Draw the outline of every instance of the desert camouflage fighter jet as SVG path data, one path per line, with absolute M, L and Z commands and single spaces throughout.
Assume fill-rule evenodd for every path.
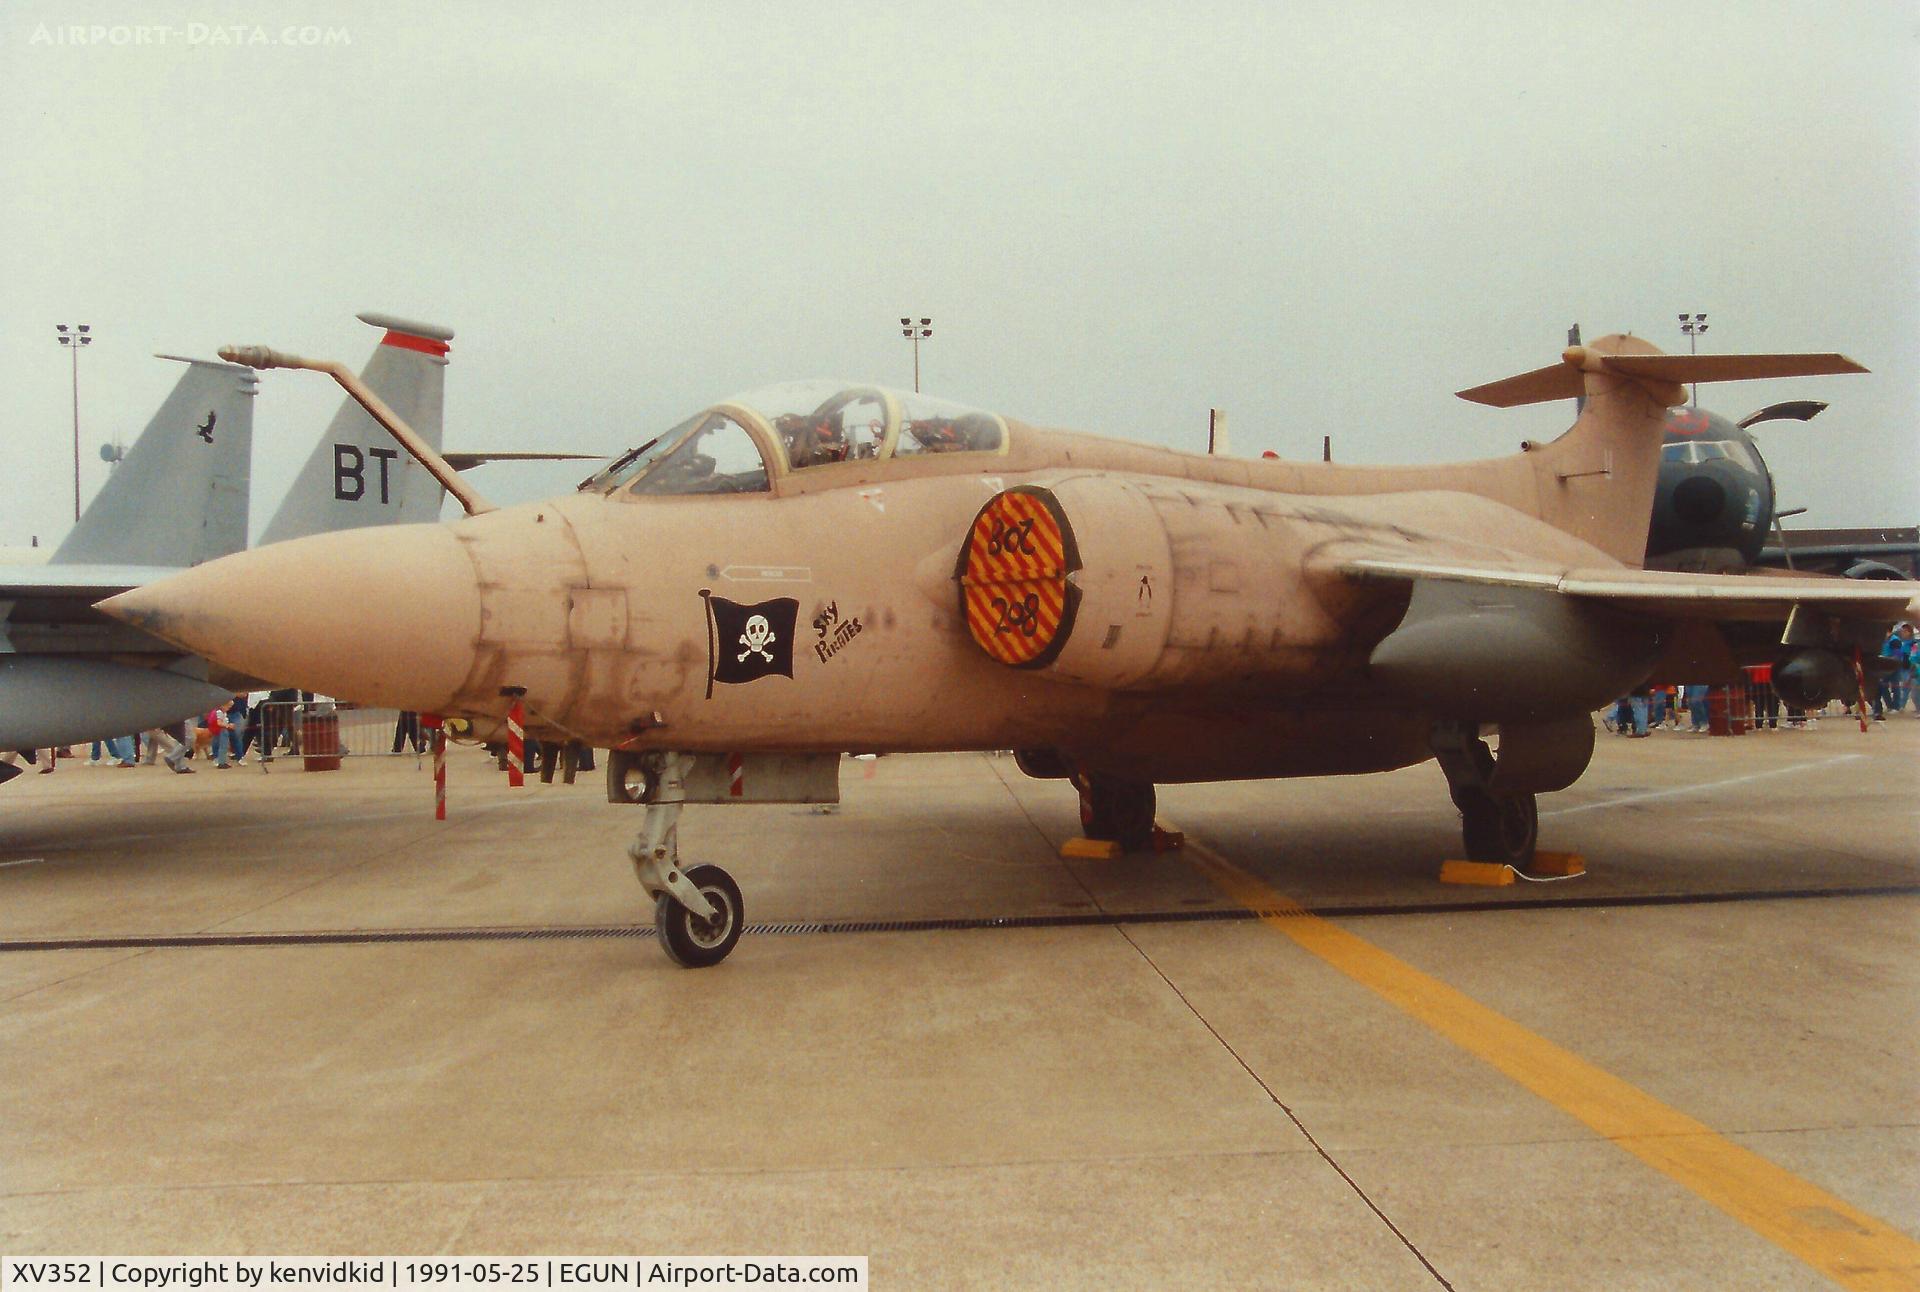
M 1628 335 L 1567 349 L 1551 366 L 1461 393 L 1496 407 L 1585 395 L 1579 419 L 1562 437 L 1501 460 L 1408 469 L 1223 459 L 1045 429 L 927 397 L 862 385 L 786 385 L 715 404 L 613 461 L 570 496 L 504 509 L 491 508 L 341 367 L 250 347 L 221 354 L 256 367 L 309 367 L 333 373 L 469 512 L 457 522 L 311 537 L 220 560 L 103 603 L 107 613 L 243 671 L 358 700 L 497 722 L 517 696 L 532 730 L 612 748 L 609 797 L 648 807 L 631 855 L 670 956 L 688 966 L 721 961 L 743 928 L 740 889 L 719 865 L 680 865 L 674 825 L 685 802 L 819 801 L 835 797 L 840 752 L 1016 749 L 1027 772 L 1076 784 L 1088 833 L 1136 846 L 1152 831 L 1155 783 L 1380 772 L 1438 758 L 1474 857 L 1526 864 L 1537 841 L 1536 795 L 1571 785 L 1590 761 L 1594 709 L 1650 676 L 1731 674 L 1721 620 L 1784 623 L 1775 653 L 1818 660 L 1836 688 L 1849 684 L 1854 649 L 1877 643 L 1920 585 L 1643 571 L 1666 410 L 1684 401 L 1683 383 L 1863 370 L 1840 355 L 1669 356 Z

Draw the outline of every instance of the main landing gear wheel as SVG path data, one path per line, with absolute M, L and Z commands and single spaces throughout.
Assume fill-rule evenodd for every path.
M 1154 784 L 1095 774 L 1085 774 L 1075 780 L 1080 797 L 1080 810 L 1083 832 L 1088 839 L 1118 842 L 1125 851 L 1144 851 L 1152 846 L 1156 806 Z
M 1469 860 L 1502 863 L 1524 870 L 1533 863 L 1538 836 L 1538 813 L 1535 793 L 1495 787 L 1498 763 L 1474 724 L 1459 722 L 1437 723 L 1432 736 L 1433 749 L 1448 782 L 1451 798 L 1461 814 L 1464 849 Z
M 724 959 L 738 942 L 744 927 L 742 897 L 736 881 L 720 866 L 704 864 L 685 870 L 685 877 L 716 908 L 712 919 L 696 915 L 667 892 L 656 898 L 655 925 L 663 947 L 672 961 L 684 968 L 710 967 Z
M 1463 840 L 1469 860 L 1505 863 L 1524 869 L 1533 862 L 1538 836 L 1538 817 L 1536 796 L 1530 793 L 1500 793 L 1477 787 L 1468 787 L 1455 796 L 1462 815 Z

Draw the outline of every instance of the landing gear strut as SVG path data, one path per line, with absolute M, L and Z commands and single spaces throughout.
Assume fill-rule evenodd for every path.
M 647 808 L 640 835 L 628 850 L 637 878 L 655 902 L 655 924 L 664 951 L 677 964 L 688 969 L 719 964 L 735 947 L 745 926 L 740 888 L 723 868 L 708 863 L 681 870 L 677 852 L 677 823 L 685 802 L 685 778 L 694 761 L 690 755 L 665 753 L 647 756 L 643 761 L 644 785 L 639 799 Z
M 1533 793 L 1498 788 L 1496 759 L 1473 725 L 1450 723 L 1435 726 L 1433 748 L 1448 781 L 1451 796 L 1462 817 L 1463 842 L 1469 860 L 1509 864 L 1524 869 L 1533 862 L 1538 836 L 1537 798 Z
M 1094 773 L 1079 772 L 1072 778 L 1079 795 L 1081 821 L 1084 835 L 1090 839 L 1118 842 L 1125 851 L 1143 851 L 1152 847 L 1156 805 L 1154 784 Z

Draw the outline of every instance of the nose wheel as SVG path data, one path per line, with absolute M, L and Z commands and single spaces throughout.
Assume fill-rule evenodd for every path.
M 702 864 L 685 871 L 683 877 L 712 907 L 712 915 L 697 914 L 667 891 L 660 892 L 655 901 L 655 926 L 662 945 L 670 959 L 683 968 L 702 968 L 717 964 L 731 952 L 741 936 L 744 923 L 741 891 L 729 873 L 717 865 Z
M 646 804 L 646 816 L 639 836 L 627 850 L 638 880 L 655 903 L 655 925 L 663 950 L 674 963 L 684 968 L 708 968 L 723 961 L 737 945 L 744 927 L 742 895 L 734 879 L 719 866 L 706 863 L 682 870 L 678 860 L 677 823 L 685 804 L 685 778 L 694 761 L 690 755 L 669 753 L 649 756 L 642 788 L 627 800 Z M 609 778 L 625 777 L 616 760 L 610 760 Z

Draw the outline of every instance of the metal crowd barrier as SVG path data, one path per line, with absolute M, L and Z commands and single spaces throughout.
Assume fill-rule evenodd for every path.
M 335 758 L 374 755 L 412 755 L 418 760 L 430 751 L 430 740 L 415 716 L 411 723 L 402 724 L 400 711 L 384 707 L 359 707 L 347 703 L 316 701 L 267 701 L 255 706 L 250 720 L 254 736 L 250 751 L 271 758 Z

